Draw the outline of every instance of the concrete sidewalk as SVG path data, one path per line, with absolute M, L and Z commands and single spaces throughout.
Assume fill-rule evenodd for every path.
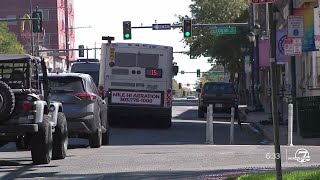
M 270 116 L 270 113 L 268 113 L 268 109 L 266 110 L 267 112 L 249 112 L 247 115 L 245 112 L 246 106 L 242 106 L 239 108 L 241 115 L 241 120 L 244 122 L 249 123 L 255 128 L 261 132 L 272 144 L 274 135 L 273 126 L 272 124 L 268 124 L 264 125 L 260 122 L 262 121 L 269 120 Z M 298 132 L 293 132 L 293 145 L 313 145 L 320 146 L 320 138 L 304 138 L 298 135 Z M 284 114 L 284 119 L 286 123 L 279 125 L 279 137 L 280 145 L 288 145 L 288 131 L 287 116 L 288 115 Z

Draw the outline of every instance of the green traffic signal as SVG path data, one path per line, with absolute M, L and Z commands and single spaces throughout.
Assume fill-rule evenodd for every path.
M 131 21 L 123 21 L 123 36 L 124 40 L 127 40 L 132 38 L 131 31 Z
M 184 38 L 188 38 L 192 36 L 192 20 L 190 19 L 184 19 L 183 22 L 183 30 Z
M 131 38 L 130 37 L 130 33 L 129 35 L 128 33 L 123 36 L 127 39 Z

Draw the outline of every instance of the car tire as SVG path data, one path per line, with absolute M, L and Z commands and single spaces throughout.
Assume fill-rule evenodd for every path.
M 52 158 L 53 160 L 60 159 L 64 159 L 66 156 L 68 145 L 68 133 L 66 117 L 65 117 L 64 113 L 60 112 L 58 112 L 57 125 L 55 128 L 55 131 L 53 135 L 53 147 Z
M 38 132 L 33 135 L 32 139 L 31 150 L 32 160 L 34 165 L 45 164 L 49 164 L 51 160 L 52 156 L 52 138 L 53 140 L 52 133 L 52 128 L 50 122 L 49 124 L 49 119 L 47 115 L 44 115 L 43 122 L 39 123 L 38 124 Z
M 14 109 L 15 105 L 15 98 L 14 94 L 12 90 L 5 82 L 1 81 L 0 82 L 0 118 L 0 122 L 7 119 L 12 113 Z
M 198 118 L 204 118 L 204 112 L 200 109 L 198 107 Z
M 100 126 L 94 133 L 90 134 L 89 140 L 89 144 L 91 148 L 100 148 L 102 144 L 102 135 L 101 124 Z
M 102 139 L 102 145 L 109 145 L 110 141 L 110 128 L 108 128 L 104 134 L 103 132 Z

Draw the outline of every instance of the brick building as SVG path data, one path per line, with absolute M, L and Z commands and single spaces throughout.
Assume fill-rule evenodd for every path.
M 43 25 L 44 33 L 34 34 L 34 45 L 39 45 L 41 49 L 66 49 L 66 29 L 70 30 L 69 31 L 69 47 L 70 49 L 74 48 L 75 36 L 74 29 L 72 28 L 74 23 L 74 17 L 73 0 L 2 0 L 0 10 L 0 18 L 19 18 L 26 17 L 26 14 L 30 14 L 31 7 L 34 11 L 37 6 L 39 11 L 42 11 L 43 17 Z M 14 32 L 17 36 L 18 39 L 24 47 L 27 53 L 31 53 L 31 42 L 32 42 L 30 25 L 28 21 L 25 21 L 23 30 L 21 21 L 11 21 L 7 23 L 7 24 L 11 32 Z M 65 62 L 66 56 L 48 56 L 49 64 L 50 68 L 66 68 Z M 75 56 L 74 52 L 70 51 L 69 56 L 69 60 L 74 60 Z M 68 13 L 68 23 L 65 22 L 65 15 L 66 9 Z M 67 9 L 65 8 L 65 4 L 68 4 Z

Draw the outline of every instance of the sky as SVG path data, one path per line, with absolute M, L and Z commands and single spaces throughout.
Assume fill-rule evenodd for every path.
M 100 47 L 102 41 L 101 36 L 111 36 L 115 37 L 115 42 L 138 43 L 158 44 L 161 45 L 172 46 L 174 51 L 188 51 L 190 47 L 185 47 L 184 43 L 182 42 L 183 36 L 179 29 L 171 30 L 152 30 L 151 28 L 143 29 L 132 29 L 132 40 L 123 40 L 122 23 L 124 21 L 131 21 L 131 26 L 150 26 L 157 23 L 169 23 L 171 24 L 178 21 L 178 18 L 174 15 L 186 15 L 191 16 L 189 5 L 191 4 L 191 0 L 133 0 L 116 0 L 112 1 L 106 0 L 92 0 L 88 1 L 84 0 L 74 0 L 74 6 L 75 18 L 74 23 L 76 40 L 75 41 L 75 46 L 82 45 L 87 46 L 90 48 L 95 46 Z M 179 71 L 194 72 L 198 69 L 202 71 L 206 71 L 210 69 L 211 65 L 207 62 L 207 58 L 190 59 L 188 55 L 182 54 L 174 53 L 174 62 L 176 62 L 179 67 Z M 197 80 L 196 74 L 179 74 L 173 78 L 184 85 L 188 84 L 194 84 Z M 94 58 L 94 50 L 89 53 L 89 58 Z M 97 51 L 97 58 L 100 58 L 100 51 Z M 87 27 L 91 25 L 91 28 L 76 28 L 79 27 Z

